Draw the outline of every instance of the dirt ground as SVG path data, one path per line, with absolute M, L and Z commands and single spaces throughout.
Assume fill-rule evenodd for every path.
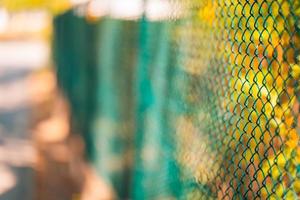
M 30 86 L 30 101 L 33 108 L 32 117 L 32 134 L 33 141 L 36 151 L 36 163 L 34 167 L 36 188 L 35 196 L 35 200 L 110 200 L 115 198 L 110 187 L 103 182 L 96 174 L 90 165 L 84 160 L 84 145 L 80 136 L 73 134 L 69 125 L 70 121 L 69 111 L 67 103 L 57 88 L 55 76 L 52 69 L 44 69 L 32 74 L 29 78 Z

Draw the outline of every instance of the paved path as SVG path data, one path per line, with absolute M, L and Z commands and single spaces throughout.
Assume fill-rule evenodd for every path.
M 34 176 L 32 166 L 31 168 L 34 155 L 34 150 L 30 141 L 30 134 L 29 130 L 30 124 L 30 107 L 28 101 L 28 87 L 26 79 L 30 73 L 30 69 L 18 68 L 2 70 L 0 70 L 0 146 L 0 200 L 32 200 L 34 191 Z

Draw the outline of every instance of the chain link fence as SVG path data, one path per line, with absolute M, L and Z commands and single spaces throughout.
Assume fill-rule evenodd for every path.
M 56 44 L 64 46 L 72 44 L 79 50 L 87 50 L 72 53 L 67 49 L 58 53 L 64 61 L 57 60 L 59 78 L 71 85 L 73 93 L 67 93 L 71 100 L 79 100 L 72 106 L 76 116 L 87 116 L 90 112 L 80 115 L 80 108 L 89 105 L 93 115 L 88 118 L 76 118 L 88 120 L 88 131 L 83 131 L 90 149 L 91 159 L 101 175 L 114 187 L 120 199 L 130 198 L 137 199 L 298 199 L 300 195 L 300 148 L 299 144 L 300 60 L 300 0 L 193 0 L 183 1 L 173 0 L 168 2 L 172 9 L 168 18 L 156 18 L 151 20 L 146 15 L 134 20 L 114 19 L 110 16 L 103 18 L 93 26 L 93 39 L 89 40 L 86 35 L 78 35 L 77 39 L 61 39 L 66 26 L 56 24 L 56 30 L 61 29 L 61 34 L 56 34 Z M 74 60 L 80 56 L 96 55 L 91 65 Z M 89 74 L 74 75 L 74 70 L 82 69 L 89 65 Z M 91 49 L 78 42 L 78 38 L 83 38 L 89 44 L 95 45 Z M 80 91 L 92 99 L 82 100 Z M 57 20 L 68 16 L 58 16 Z M 72 32 L 80 27 L 76 26 Z

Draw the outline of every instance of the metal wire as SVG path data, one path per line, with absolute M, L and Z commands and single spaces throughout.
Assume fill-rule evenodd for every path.
M 174 39 L 178 42 L 180 67 L 183 68 L 187 82 L 185 90 L 180 90 L 186 92 L 184 102 L 188 108 L 184 117 L 179 118 L 178 134 L 182 134 L 183 140 L 178 147 L 179 154 L 178 161 L 194 176 L 197 189 L 193 189 L 191 193 L 191 199 L 206 199 L 210 198 L 229 199 L 298 199 L 300 194 L 300 176 L 299 116 L 299 1 L 270 0 L 266 1 L 227 0 L 209 1 L 188 1 L 187 18 L 178 27 L 179 36 Z
M 88 87 L 90 93 L 96 92 L 98 101 L 95 105 L 94 134 L 91 134 L 96 168 L 116 190 L 120 198 L 147 199 L 300 199 L 300 148 L 299 144 L 300 124 L 299 106 L 300 98 L 300 20 L 300 0 L 172 0 L 174 11 L 170 18 L 157 21 L 151 21 L 145 17 L 137 22 L 105 18 L 98 25 L 100 31 L 96 50 L 98 75 L 97 87 Z M 126 151 L 134 152 L 134 158 L 129 165 L 117 164 L 111 159 L 120 160 L 133 154 L 124 155 Z M 128 186 L 128 173 L 132 167 L 132 185 Z M 58 73 L 66 73 L 62 65 Z M 75 75 L 69 72 L 67 77 Z M 74 110 L 79 109 L 73 105 Z

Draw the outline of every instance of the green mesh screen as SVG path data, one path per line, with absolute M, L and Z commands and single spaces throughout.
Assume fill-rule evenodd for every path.
M 57 64 L 57 78 L 59 83 L 69 101 L 72 112 L 72 121 L 75 133 L 84 133 L 87 144 L 88 157 L 90 158 L 94 152 L 92 149 L 93 144 L 92 143 L 93 138 L 91 135 L 91 131 L 92 121 L 95 115 L 96 93 L 91 90 L 91 88 L 95 88 L 98 77 L 97 72 L 98 70 L 96 66 L 97 61 L 95 40 L 97 39 L 97 24 L 88 23 L 82 18 L 78 17 L 71 11 L 59 17 L 54 20 L 54 31 L 53 52 L 53 57 Z
M 91 162 L 108 184 L 112 185 L 119 199 L 296 199 L 300 199 L 300 148 L 299 144 L 300 60 L 300 0 L 196 0 L 180 1 L 174 0 L 169 2 L 172 9 L 169 18 L 152 21 L 146 15 L 137 20 L 125 20 L 106 17 L 93 24 L 68 13 L 57 18 L 55 22 L 55 51 L 59 80 L 71 102 L 75 125 L 83 123 L 81 131 L 87 143 Z

